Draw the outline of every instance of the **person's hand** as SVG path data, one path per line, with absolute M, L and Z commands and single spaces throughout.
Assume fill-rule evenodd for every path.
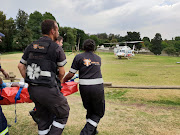
M 5 78 L 9 78 L 9 74 L 7 72 L 3 71 L 2 73 L 4 74 Z

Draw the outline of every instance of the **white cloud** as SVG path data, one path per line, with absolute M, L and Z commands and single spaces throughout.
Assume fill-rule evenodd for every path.
M 75 27 L 83 30 L 87 33 L 93 34 L 102 32 L 119 34 L 123 36 L 125 35 L 127 31 L 133 31 L 140 32 L 142 37 L 147 36 L 153 38 L 156 33 L 161 33 L 163 38 L 170 39 L 176 36 L 180 36 L 180 30 L 179 26 L 180 20 L 179 16 L 180 10 L 180 4 L 179 0 L 75 0 L 33 0 L 29 1 L 19 0 L 9 0 L 5 1 L 1 1 L 1 5 L 3 5 L 0 10 L 1 10 L 9 17 L 15 18 L 19 9 L 23 10 L 29 14 L 36 10 L 42 13 L 46 12 L 50 12 L 54 15 L 61 26 Z

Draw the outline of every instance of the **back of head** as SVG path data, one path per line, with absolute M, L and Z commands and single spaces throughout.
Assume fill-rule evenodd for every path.
M 56 28 L 55 25 L 56 21 L 48 19 L 49 20 L 44 20 L 41 25 L 42 34 L 49 35 L 49 34 L 51 30 L 51 29 L 55 29 Z
M 59 42 L 64 39 L 63 38 L 62 36 L 58 36 L 57 39 Z
M 94 51 L 95 49 L 95 45 L 96 47 L 95 41 L 91 39 L 88 39 L 84 41 L 83 44 L 83 50 L 87 51 L 85 52 Z

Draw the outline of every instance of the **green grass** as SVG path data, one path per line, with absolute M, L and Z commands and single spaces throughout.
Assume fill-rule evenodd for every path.
M 158 104 L 171 105 L 175 105 L 180 106 L 180 99 L 177 99 L 177 101 L 172 101 L 170 98 L 169 100 L 165 99 L 160 99 L 162 100 L 153 101 L 149 101 L 147 102 Z
M 161 106 L 159 105 L 174 106 L 180 106 L 180 90 L 173 90 L 176 92 L 172 94 L 168 93 L 166 93 L 166 96 L 162 96 L 163 91 L 167 91 L 166 90 L 145 90 L 127 89 L 118 89 L 106 88 L 105 91 L 105 95 L 106 99 L 116 102 L 118 101 L 123 102 L 128 104 L 131 103 L 131 104 L 134 103 L 150 105 L 154 105 Z M 144 96 L 143 95 L 139 97 L 138 93 L 139 94 L 143 92 L 146 92 Z M 148 91 L 152 92 L 150 93 L 148 93 Z M 155 94 L 157 95 L 154 95 Z
M 105 114 L 98 126 L 99 135 L 160 135 L 180 135 L 180 90 L 144 89 L 131 89 L 105 88 L 106 110 Z M 97 53 L 102 58 L 102 74 L 105 82 L 112 82 L 113 85 L 159 85 L 176 86 L 180 85 L 180 65 L 175 63 L 180 60 L 180 57 L 170 57 L 147 55 L 137 55 L 130 60 L 124 59 L 117 59 L 113 53 Z M 31 117 L 27 112 L 34 107 L 34 103 L 17 104 L 17 111 L 18 119 L 17 123 L 13 123 L 15 118 L 14 111 L 15 105 L 2 106 L 4 114 L 6 115 L 8 122 L 13 126 L 9 129 L 10 135 L 37 135 L 37 125 L 33 121 Z M 79 135 L 79 134 L 85 123 L 86 110 L 83 107 L 79 92 L 78 92 L 66 97 L 71 108 L 68 122 L 62 135 Z M 15 54 L 1 55 L 1 66 L 7 70 L 5 71 L 13 71 L 15 75 L 19 78 L 21 77 L 17 68 L 20 58 L 21 60 L 22 53 L 13 53 Z M 68 63 L 64 66 L 67 73 L 71 66 L 72 61 L 75 55 L 69 52 L 66 53 Z
M 112 54 L 107 55 L 101 54 L 100 55 L 102 59 L 102 67 L 103 77 L 106 82 L 112 82 L 114 86 L 115 85 L 180 85 L 180 81 L 179 77 L 180 75 L 179 68 L 180 65 L 176 64 L 177 61 L 180 61 L 180 57 L 167 57 L 163 56 L 143 55 L 137 55 L 131 59 L 130 60 L 124 59 L 119 59 L 117 58 Z
M 22 53 L 22 51 L 18 51 L 14 52 L 6 52 L 0 55 L 4 55 L 15 54 Z
M 127 90 L 118 90 L 114 89 L 116 90 L 112 90 L 105 93 L 106 99 L 121 99 L 124 97 L 121 97 L 127 93 Z

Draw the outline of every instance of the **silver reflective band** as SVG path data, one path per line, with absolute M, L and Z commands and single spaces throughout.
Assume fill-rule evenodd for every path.
M 66 58 L 65 60 L 61 62 L 57 62 L 57 65 L 61 67 L 63 66 L 67 63 Z
M 41 76 L 51 77 L 51 72 L 47 71 L 41 71 L 40 73 L 40 77 Z
M 27 64 L 27 60 L 26 62 L 23 58 L 19 61 L 22 62 L 23 64 Z
M 72 68 L 70 68 L 69 72 L 76 73 L 78 71 Z
M 31 72 L 27 72 L 27 76 L 28 75 L 30 79 L 34 79 L 37 78 L 38 80 L 39 76 L 51 77 L 51 72 L 47 71 L 40 71 L 40 73 L 34 73 L 34 74 Z
M 82 85 L 91 85 L 102 84 L 103 83 L 103 79 L 102 78 L 98 78 L 96 79 L 79 79 L 79 84 Z
M 27 66 L 27 75 L 29 78 L 34 80 L 36 77 L 38 80 L 39 76 L 42 76 L 51 77 L 51 72 L 47 71 L 42 71 L 40 67 L 41 66 L 36 65 L 38 64 L 33 63 L 32 64 Z
M 52 124 L 51 126 L 50 124 L 49 129 L 43 130 L 38 130 L 38 134 L 40 135 L 44 135 L 48 134 L 49 130 L 50 131 Z
M 97 125 L 99 124 L 94 121 L 90 119 L 86 119 L 87 123 L 88 122 L 95 127 L 97 127 Z
M 53 121 L 52 125 L 58 128 L 59 128 L 63 129 L 65 126 L 65 124 L 62 124 L 55 121 Z
M 8 127 L 0 133 L 0 135 L 5 135 L 8 131 Z
M 51 130 L 48 129 L 46 130 L 42 130 L 40 131 L 39 129 L 38 134 L 41 135 L 45 135 Z

